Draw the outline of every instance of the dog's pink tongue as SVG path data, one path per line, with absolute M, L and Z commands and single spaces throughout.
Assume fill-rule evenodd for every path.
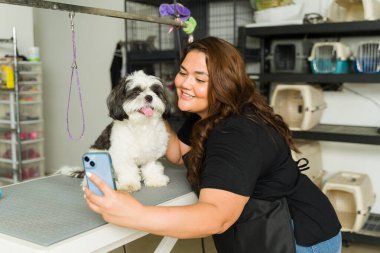
M 139 110 L 145 115 L 145 116 L 150 117 L 153 115 L 153 111 L 151 107 L 144 107 Z

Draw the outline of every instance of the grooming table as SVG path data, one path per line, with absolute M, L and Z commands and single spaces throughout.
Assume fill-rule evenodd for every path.
M 89 209 L 83 197 L 83 192 L 80 185 L 81 179 L 73 178 L 62 175 L 54 175 L 3 187 L 3 196 L 0 200 L 0 252 L 5 253 L 60 252 L 64 253 L 73 252 L 107 252 L 139 238 L 147 234 L 146 232 L 120 227 L 105 222 L 100 216 Z M 197 197 L 192 191 L 185 178 L 186 170 L 182 167 L 176 167 L 164 162 L 165 172 L 170 178 L 169 184 L 165 187 L 153 188 L 144 188 L 132 195 L 142 203 L 147 205 L 178 206 L 192 204 L 197 201 Z M 176 238 L 164 237 L 155 251 L 157 253 L 170 252 L 177 240 Z

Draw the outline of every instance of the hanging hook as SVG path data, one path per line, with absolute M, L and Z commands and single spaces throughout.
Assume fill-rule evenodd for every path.
M 71 21 L 71 30 L 74 31 L 74 22 L 75 12 L 70 11 L 69 13 L 69 17 Z
M 66 115 L 66 126 L 70 139 L 74 140 L 78 140 L 82 138 L 84 134 L 85 128 L 85 121 L 84 114 L 82 97 L 80 87 L 79 73 L 78 66 L 76 62 L 76 43 L 74 25 L 74 19 L 75 13 L 71 11 L 70 13 L 69 11 L 69 17 L 71 21 L 72 39 L 72 45 L 73 59 L 71 67 L 71 75 L 70 82 L 68 99 Z M 76 83 L 79 99 L 81 111 L 82 119 L 82 129 L 81 133 L 79 137 L 73 137 L 73 136 L 70 129 L 69 118 L 71 95 L 72 86 L 74 74 L 75 74 L 76 78 Z

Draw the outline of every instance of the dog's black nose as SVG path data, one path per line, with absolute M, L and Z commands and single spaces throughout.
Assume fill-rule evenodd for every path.
M 153 98 L 151 95 L 146 95 L 145 98 L 146 102 L 150 102 L 148 103 L 152 102 Z

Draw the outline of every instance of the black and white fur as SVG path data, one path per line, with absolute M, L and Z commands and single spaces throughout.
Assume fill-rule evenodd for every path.
M 134 72 L 130 75 L 125 77 L 111 92 L 107 100 L 109 115 L 113 120 L 105 129 L 90 148 L 90 152 L 108 151 L 111 156 L 117 180 L 116 182 L 118 190 L 126 190 L 132 192 L 141 189 L 141 180 L 147 186 L 153 187 L 166 186 L 170 179 L 164 174 L 164 168 L 158 159 L 163 156 L 166 150 L 168 141 L 168 134 L 165 127 L 163 118 L 169 110 L 168 103 L 163 85 L 157 77 L 145 74 L 142 70 Z

